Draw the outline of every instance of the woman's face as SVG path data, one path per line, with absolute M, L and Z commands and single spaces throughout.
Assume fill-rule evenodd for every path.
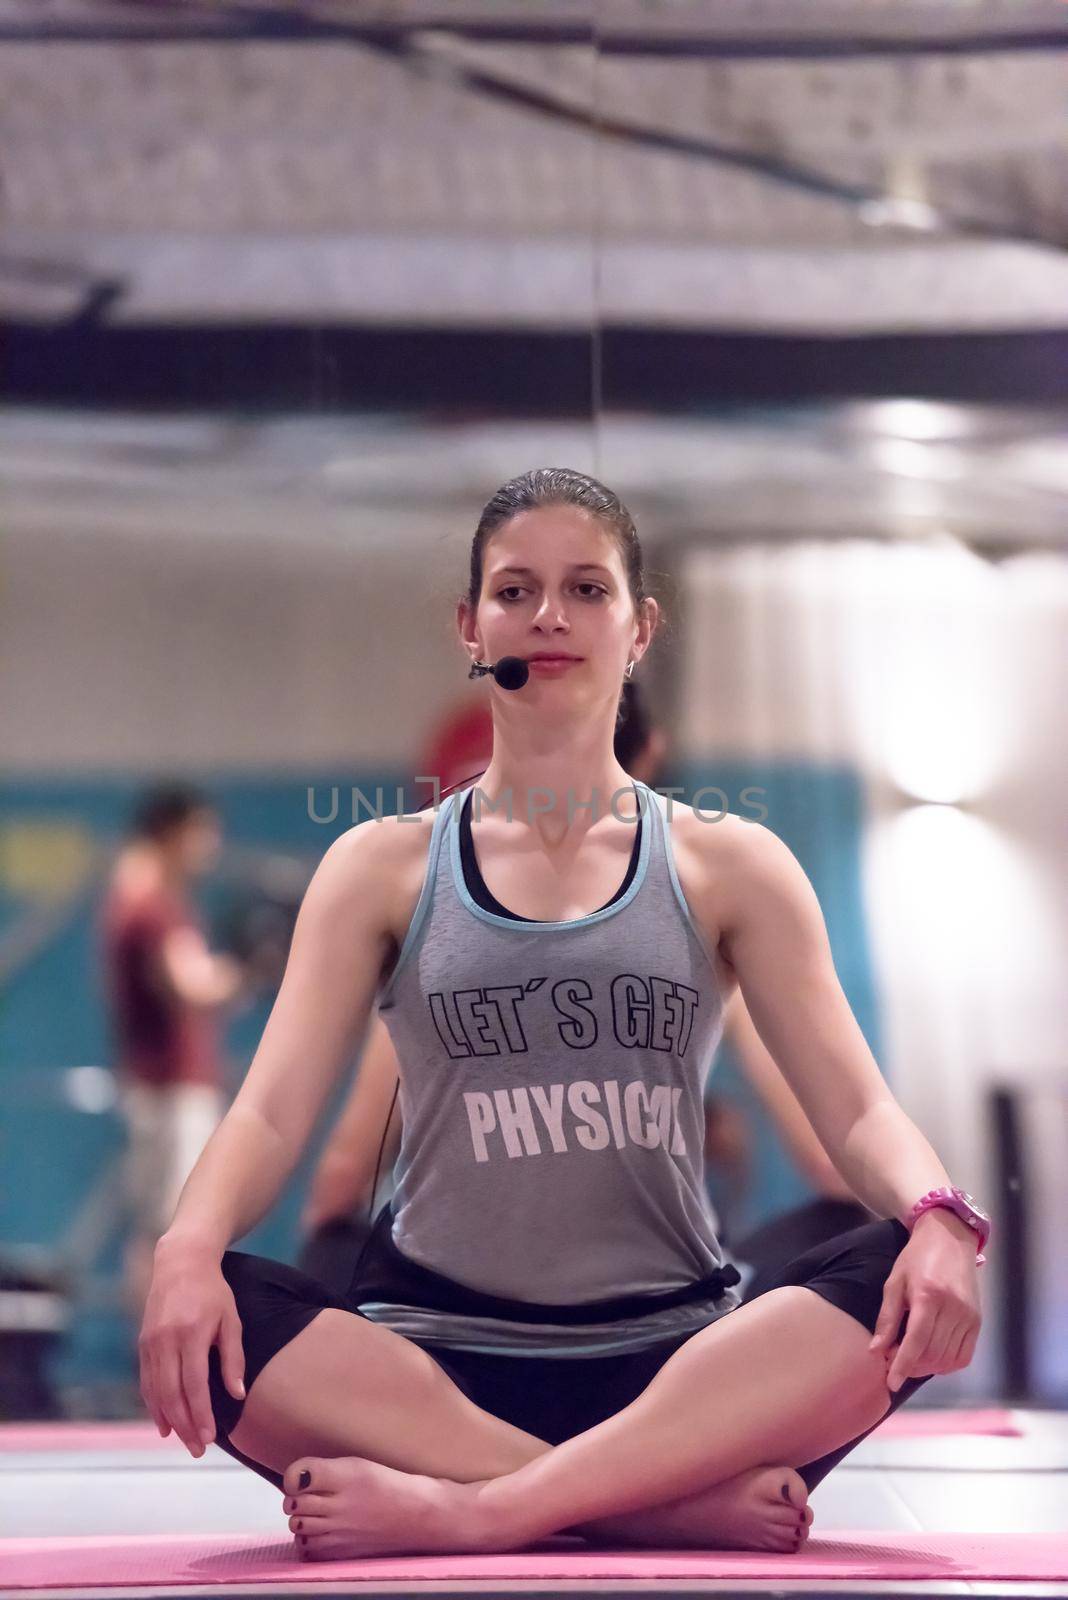
M 506 655 L 520 656 L 530 664 L 530 677 L 522 692 L 559 703 L 618 691 L 627 663 L 643 654 L 652 630 L 648 620 L 637 620 L 617 542 L 593 516 L 574 507 L 542 507 L 519 513 L 488 539 L 484 551 L 482 592 L 474 619 L 465 612 L 461 624 L 464 640 L 477 648 L 477 658 L 493 663 Z M 538 655 L 555 655 L 571 660 L 539 664 Z

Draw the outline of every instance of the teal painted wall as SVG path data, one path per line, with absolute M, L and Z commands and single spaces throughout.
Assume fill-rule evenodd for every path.
M 37 1246 L 45 1263 L 61 1250 L 70 1225 L 116 1176 L 126 1137 L 118 1111 L 88 1112 L 72 1108 L 63 1087 L 70 1066 L 111 1065 L 106 1015 L 100 988 L 93 925 L 100 891 L 85 875 L 87 847 L 117 843 L 142 784 L 141 780 L 73 778 L 66 780 L 6 780 L 0 799 L 0 938 L 8 948 L 65 889 L 71 901 L 0 996 L 0 1098 L 4 1107 L 1 1155 L 5 1181 L 0 1188 L 0 1245 Z M 359 786 L 373 806 L 380 785 L 384 813 L 396 811 L 396 790 L 405 775 L 364 769 L 357 773 L 310 773 L 301 777 L 181 775 L 204 786 L 217 804 L 227 845 L 260 846 L 308 856 L 309 874 L 334 838 L 351 826 L 351 787 Z M 60 1383 L 78 1383 L 128 1374 L 133 1331 L 116 1305 L 123 1232 L 115 1230 L 94 1259 L 77 1262 L 88 1292 L 53 1370 Z M 326 1109 L 310 1146 L 268 1217 L 239 1243 L 241 1248 L 288 1260 L 297 1252 L 299 1211 L 311 1171 L 350 1084 L 346 1074 Z M 236 1091 L 262 1035 L 272 1001 L 268 995 L 232 1021 L 225 1034 L 226 1053 L 235 1066 L 229 1093 Z M 210 927 L 227 905 L 226 887 L 207 879 L 195 895 Z M 308 789 L 313 788 L 315 814 L 329 815 L 333 785 L 338 787 L 339 815 L 332 824 L 317 823 L 309 816 Z

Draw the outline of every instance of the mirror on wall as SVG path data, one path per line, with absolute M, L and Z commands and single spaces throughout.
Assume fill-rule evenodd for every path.
M 462 909 L 506 937 L 505 984 L 544 985 L 541 968 L 512 972 L 521 889 L 529 923 L 614 903 L 663 841 L 664 952 L 691 963 L 707 1051 L 619 1100 L 612 1149 L 657 1160 L 657 1184 L 612 1192 L 685 1196 L 704 1233 L 666 1227 L 677 1254 L 626 1269 L 670 1289 L 717 1261 L 735 1268 L 737 1310 L 800 1256 L 896 1210 L 891 1163 L 830 1113 L 810 1040 L 835 1036 L 844 1102 L 880 1090 L 906 1114 L 898 1167 L 932 1160 L 994 1217 L 973 1359 L 929 1381 L 907 1412 L 965 1412 L 992 1452 L 1024 1438 L 1023 1411 L 1059 1411 L 1068 1392 L 1063 1182 L 1066 1079 L 1064 802 L 1065 430 L 1063 7 L 987 5 L 981 18 L 936 0 L 865 15 L 839 4 L 522 0 L 143 7 L 96 0 L 45 7 L 0 5 L 2 403 L 0 914 L 0 1088 L 9 1130 L 0 1224 L 0 1423 L 150 1422 L 138 1346 L 161 1238 L 264 1047 L 309 883 L 332 846 L 362 821 L 442 814 L 442 791 L 478 781 L 503 722 L 501 687 L 472 678 L 458 625 L 479 519 L 496 490 L 535 467 L 564 468 L 610 491 L 617 536 L 632 518 L 660 624 L 621 693 L 612 760 L 667 801 L 667 832 L 631 852 L 603 828 L 589 878 L 538 829 L 541 877 L 523 878 L 498 824 L 433 834 Z M 318 1103 L 304 1102 L 302 1147 L 230 1247 L 295 1268 L 345 1296 L 368 1275 L 378 1318 L 430 1344 L 434 1305 L 411 1304 L 383 1268 L 382 1219 L 414 1189 L 416 1086 L 401 1094 L 390 1019 L 367 1004 Z M 502 1186 L 464 1204 L 499 1225 L 517 1156 L 571 1160 L 522 1084 L 480 1075 L 508 1037 L 483 956 L 452 985 L 470 1009 L 434 1036 L 474 1085 L 458 1123 L 474 1151 L 495 1117 Z M 798 946 L 732 963 L 725 892 L 707 890 L 750 823 L 782 841 L 835 969 L 819 1001 Z M 492 1282 L 460 1223 L 421 1264 L 511 1302 L 608 1300 L 613 1251 L 588 1249 L 602 1288 L 592 1297 L 552 1251 L 553 1287 L 520 1274 L 522 1251 L 495 1249 Z M 408 858 L 394 871 L 374 1001 L 415 965 L 429 882 Z M 590 1230 L 603 1211 L 526 1170 L 515 1213 L 538 1227 L 552 1195 Z M 560 613 L 533 609 L 518 648 L 575 626 L 582 594 L 559 587 Z M 664 1139 L 659 1108 L 685 1084 L 691 1116 L 681 1148 Z M 546 726 L 567 729 L 568 699 L 541 681 Z M 450 1326 L 451 1349 L 478 1343 L 479 1328 Z M 522 1354 L 548 1347 L 516 1316 Z

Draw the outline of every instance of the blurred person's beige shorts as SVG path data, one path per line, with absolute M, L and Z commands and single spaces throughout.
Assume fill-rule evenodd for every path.
M 131 1216 L 131 1230 L 136 1234 L 157 1239 L 169 1228 L 183 1185 L 225 1110 L 222 1092 L 214 1086 L 190 1083 L 155 1086 L 139 1083 L 125 1083 L 120 1092 L 120 1106 L 128 1129 L 124 1171 L 124 1190 Z

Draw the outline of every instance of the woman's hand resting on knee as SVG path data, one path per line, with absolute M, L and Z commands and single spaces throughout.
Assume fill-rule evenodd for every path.
M 138 1341 L 141 1393 L 162 1437 L 174 1430 L 195 1458 L 201 1456 L 217 1434 L 208 1381 L 208 1353 L 213 1344 L 219 1347 L 222 1376 L 229 1392 L 237 1399 L 244 1399 L 242 1330 L 235 1299 L 214 1252 L 185 1243 L 168 1242 L 165 1236 L 156 1247 L 154 1270 Z
M 869 1350 L 881 1350 L 890 1357 L 886 1385 L 893 1394 L 907 1378 L 949 1373 L 967 1367 L 973 1358 L 982 1322 L 977 1274 L 975 1237 L 960 1220 L 944 1211 L 921 1216 L 908 1243 L 902 1248 L 885 1283 L 882 1304 Z M 906 1329 L 899 1346 L 896 1342 L 902 1317 L 907 1314 Z

